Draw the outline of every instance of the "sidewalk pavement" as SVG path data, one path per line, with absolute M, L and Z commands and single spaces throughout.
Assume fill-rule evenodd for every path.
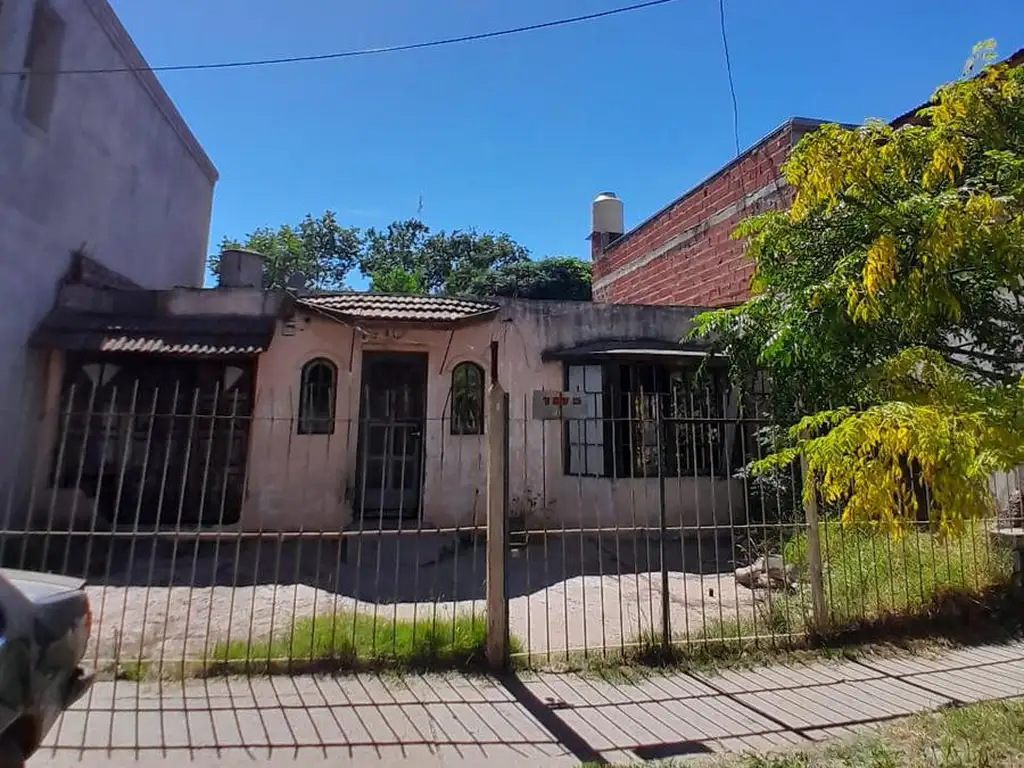
M 771 667 L 711 675 L 654 672 L 636 683 L 613 682 L 579 674 L 527 674 L 507 680 L 458 675 L 294 677 L 194 681 L 161 684 L 101 683 L 56 725 L 30 766 L 175 766 L 186 760 L 193 767 L 310 764 L 403 765 L 411 759 L 421 766 L 492 765 L 576 766 L 583 762 L 623 763 L 726 751 L 765 750 L 843 736 L 918 711 L 983 700 L 1024 697 L 1024 641 L 1012 644 L 957 650 L 934 656 L 906 656 Z

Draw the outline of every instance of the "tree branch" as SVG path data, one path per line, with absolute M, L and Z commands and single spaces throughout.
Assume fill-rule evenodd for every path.
M 957 347 L 949 345 L 933 343 L 927 343 L 925 347 L 944 354 L 952 354 L 1005 364 L 1024 364 L 1024 357 L 1015 356 L 1011 357 L 995 354 L 983 352 L 965 347 Z

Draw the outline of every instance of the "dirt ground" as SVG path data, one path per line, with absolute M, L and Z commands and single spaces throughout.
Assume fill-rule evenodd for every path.
M 357 610 L 385 621 L 436 617 L 441 622 L 457 614 L 483 614 L 484 600 L 406 603 L 366 603 L 303 584 L 233 587 L 185 587 L 89 586 L 94 612 L 92 656 L 100 664 L 118 660 L 163 660 L 168 662 L 207 655 L 218 642 L 266 637 L 287 631 L 293 618 L 320 615 L 339 610 Z M 615 648 L 661 626 L 661 573 L 645 573 L 626 576 L 577 576 L 509 600 L 510 631 L 533 654 L 588 649 L 592 651 Z M 730 573 L 721 577 L 669 572 L 670 618 L 674 634 L 699 640 L 704 627 L 717 620 L 749 616 L 754 611 L 754 592 L 736 585 Z
M 484 608 L 485 558 L 482 538 L 422 534 L 414 536 L 361 536 L 342 547 L 338 538 L 283 542 L 276 540 L 186 543 L 155 539 L 137 542 L 111 541 L 91 546 L 85 562 L 78 543 L 51 542 L 49 560 L 60 559 L 58 570 L 87 575 L 94 615 L 91 657 L 100 664 L 141 659 L 171 663 L 208 654 L 217 643 L 287 633 L 293 618 L 355 610 L 377 615 L 381 621 L 437 617 L 439 621 L 459 613 L 482 615 Z M 753 615 L 758 596 L 735 583 L 733 547 L 727 542 L 671 541 L 663 548 L 650 537 L 593 538 L 532 537 L 527 545 L 510 550 L 507 562 L 510 630 L 533 655 L 572 650 L 613 649 L 661 627 L 662 585 L 660 558 L 665 557 L 672 633 L 695 639 L 718 623 Z

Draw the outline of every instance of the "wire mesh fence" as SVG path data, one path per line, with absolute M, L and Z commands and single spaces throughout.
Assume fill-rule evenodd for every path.
M 0 556 L 3 566 L 61 572 L 87 579 L 94 617 L 89 659 L 101 672 L 125 679 L 234 672 L 418 664 L 463 666 L 485 660 L 488 569 L 502 568 L 509 654 L 534 665 L 642 649 L 748 642 L 782 645 L 824 628 L 926 611 L 952 589 L 978 594 L 1007 580 L 1013 568 L 1011 538 L 994 534 L 994 520 L 974 521 L 959 537 L 940 537 L 923 516 L 903 538 L 839 523 L 838 510 L 822 509 L 817 527 L 808 526 L 799 466 L 755 477 L 746 468 L 765 453 L 767 423 L 754 404 L 739 404 L 725 386 L 621 381 L 616 389 L 585 367 L 568 382 L 579 407 L 544 412 L 530 396 L 509 396 L 505 424 L 486 423 L 483 397 L 447 404 L 437 418 L 413 402 L 405 385 L 363 391 L 358 417 L 341 418 L 330 405 L 316 409 L 316 388 L 304 391 L 282 415 L 256 410 L 243 390 L 135 384 L 132 388 L 69 387 L 58 409 L 42 414 L 32 447 L 8 476 Z M 505 557 L 487 562 L 487 472 L 500 472 Z M 1008 514 L 1021 507 L 1016 474 L 993 480 L 994 506 Z M 498 433 L 501 451 L 487 459 Z

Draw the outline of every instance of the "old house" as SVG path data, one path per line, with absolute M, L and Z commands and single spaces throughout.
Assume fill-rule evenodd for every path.
M 66 279 L 92 284 L 153 289 L 203 285 L 212 196 L 218 173 L 105 0 L 4 0 L 0 5 L 0 69 L 22 75 L 0 78 L 0 248 L 5 269 L 0 291 L 4 314 L 0 329 L 0 429 L 8 438 L 0 449 L 0 487 L 6 500 L 5 479 L 19 471 L 18 458 L 31 457 L 45 360 L 25 347 L 30 334 L 53 305 L 59 282 Z M 127 69 L 113 74 L 61 74 L 69 70 L 103 70 Z M 79 256 L 68 264 L 72 251 Z
M 509 394 L 508 461 L 510 512 L 551 527 L 657 525 L 663 508 L 669 525 L 710 525 L 744 520 L 743 484 L 734 477 L 743 436 L 736 423 L 737 408 L 721 371 L 696 347 L 684 343 L 695 308 L 358 294 L 305 295 L 262 291 L 259 255 L 236 251 L 224 254 L 221 288 L 160 291 L 104 290 L 69 284 L 32 339 L 50 357 L 45 448 L 39 455 L 34 510 L 47 523 L 236 530 L 339 530 L 353 526 L 460 526 L 483 521 L 487 424 L 485 398 L 493 372 Z M 565 418 L 547 418 L 537 402 L 544 392 L 569 393 L 578 403 Z

